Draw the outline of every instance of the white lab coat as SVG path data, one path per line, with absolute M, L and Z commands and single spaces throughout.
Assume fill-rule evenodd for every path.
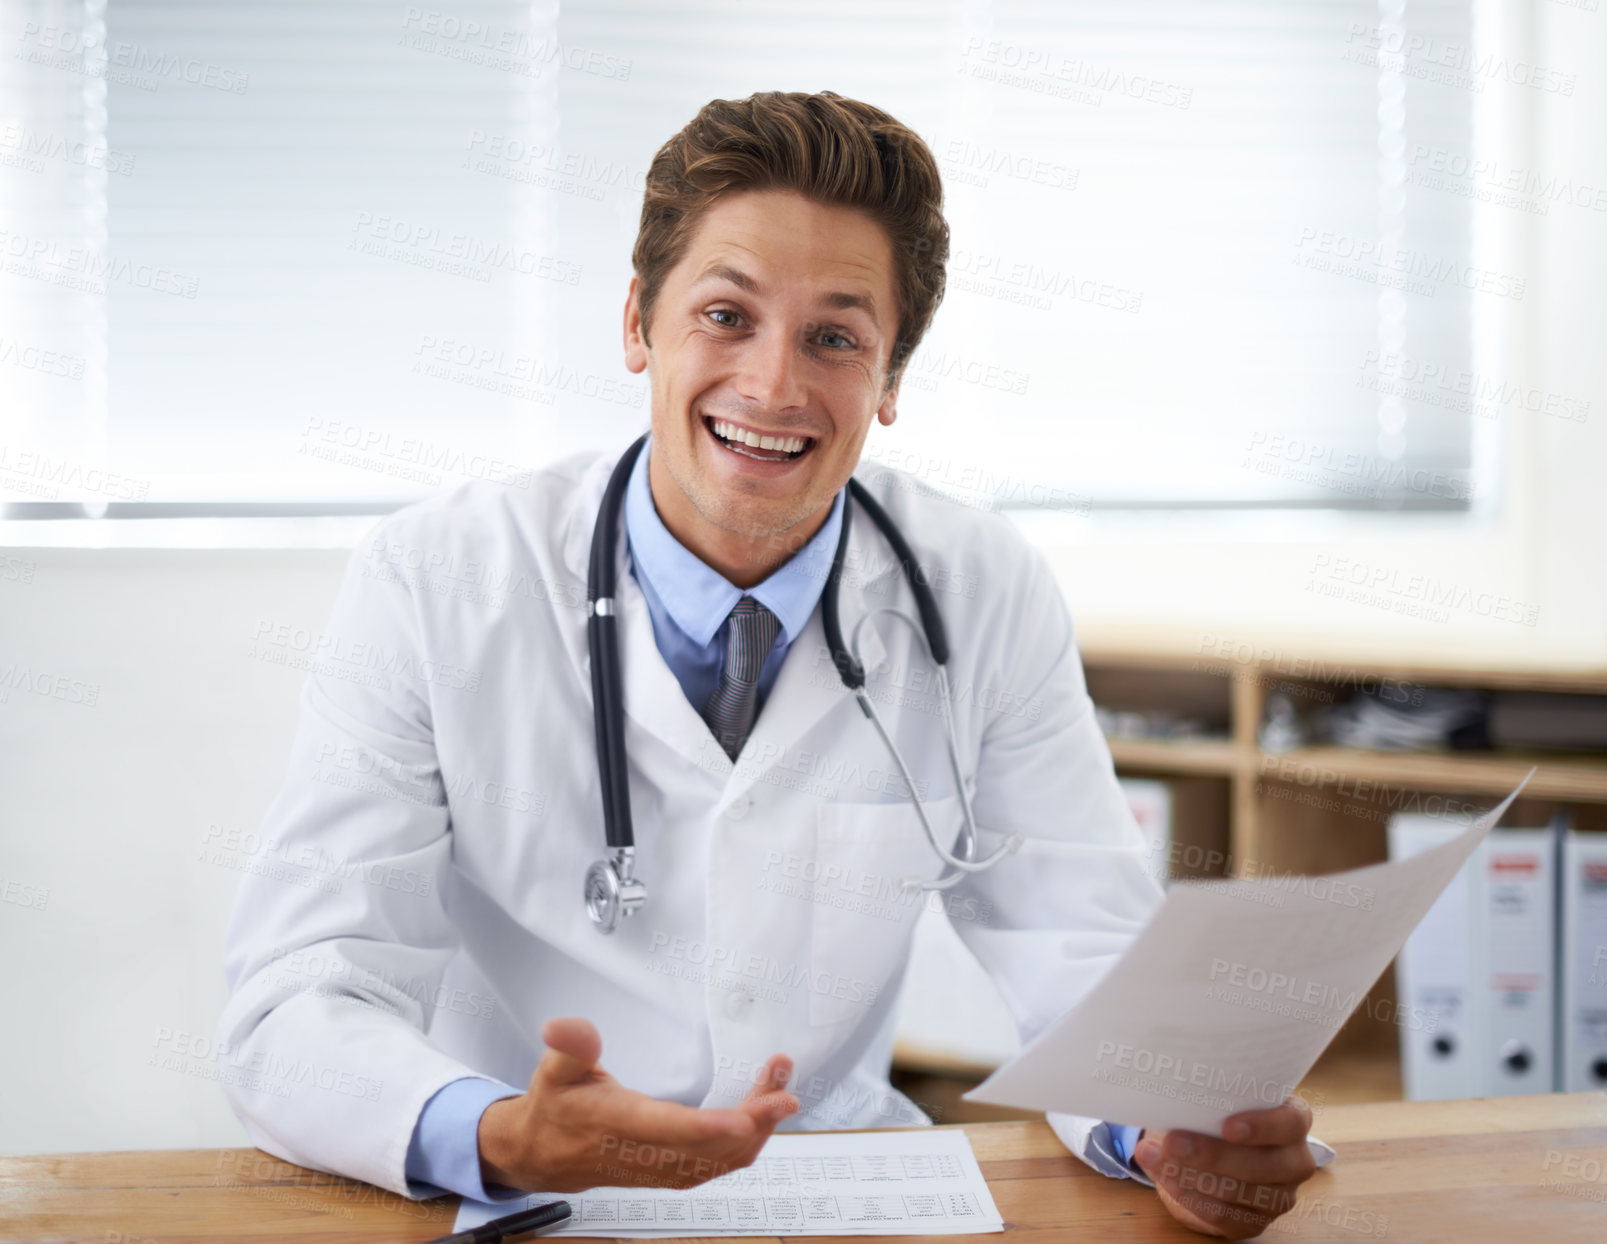
M 618 602 L 638 876 L 648 885 L 647 905 L 607 937 L 593 929 L 582 906 L 582 876 L 604 849 L 586 637 L 585 576 L 593 525 L 614 455 L 582 454 L 536 474 L 527 488 L 472 482 L 392 514 L 352 556 L 327 631 L 263 637 L 314 656 L 285 784 L 265 816 L 227 937 L 221 1080 L 253 1141 L 273 1155 L 405 1193 L 404 1156 L 421 1107 L 449 1080 L 477 1073 L 523 1088 L 540 1054 L 543 1020 L 584 1015 L 601 1030 L 604 1067 L 630 1088 L 687 1104 L 733 1105 L 771 1052 L 791 1055 L 802 1109 L 783 1129 L 907 1125 L 925 1120 L 887 1081 L 897 999 L 918 909 L 899 893 L 900 879 L 941 873 L 887 753 L 833 669 L 817 609 L 791 649 L 735 766 L 725 757 L 660 655 L 620 537 Z M 1013 831 L 1026 839 L 1019 853 L 939 897 L 1029 1038 L 1079 998 L 1120 955 L 1161 899 L 1087 695 L 1069 615 L 1047 564 L 1007 520 L 937 497 L 897 471 L 860 468 L 925 565 L 948 629 L 960 751 L 986 852 Z M 874 696 L 949 846 L 962 822 L 926 659 L 913 629 L 883 615 L 865 630 L 862 652 Z M 840 601 L 845 634 L 873 608 L 915 606 L 888 544 L 856 511 Z M 1052 1115 L 1057 1132 L 1086 1159 L 1092 1120 Z

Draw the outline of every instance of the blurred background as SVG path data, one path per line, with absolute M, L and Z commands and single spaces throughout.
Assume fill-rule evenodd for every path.
M 1607 315 L 1607 22 L 1598 0 L 826 0 L 805 6 L 651 0 L 403 5 L 380 0 L 0 0 L 0 946 L 10 982 L 0 1152 L 241 1144 L 209 1066 L 222 930 L 261 815 L 282 779 L 306 664 L 350 551 L 382 513 L 469 478 L 501 480 L 583 448 L 619 448 L 647 424 L 646 383 L 623 367 L 619 325 L 647 164 L 709 98 L 827 88 L 883 107 L 924 137 L 943 170 L 953 242 L 947 295 L 903 382 L 898 424 L 873 430 L 864 469 L 907 470 L 966 505 L 1005 512 L 1048 552 L 1077 621 L 1090 685 L 1162 877 L 1322 873 L 1405 851 L 1413 817 L 1460 825 L 1542 764 L 1514 816 L 1542 878 L 1527 899 L 1470 875 L 1471 908 L 1522 909 L 1553 957 L 1511 968 L 1499 996 L 1424 1019 L 1445 993 L 1389 972 L 1313 1073 L 1312 1101 L 1468 1095 L 1607 1085 L 1607 990 L 1570 974 L 1569 901 L 1607 904 L 1607 864 L 1591 864 L 1607 823 Z M 924 927 L 907 994 L 898 1080 L 942 1122 L 968 1117 L 956 1094 L 1014 1047 L 1013 1030 L 986 980 L 937 921 Z M 1413 1083 L 1436 1038 L 1466 1021 L 1502 1056 L 1458 1079 Z M 1461 945 L 1506 944 L 1502 926 L 1470 919 Z M 1529 1023 L 1521 1068 L 1497 1028 Z

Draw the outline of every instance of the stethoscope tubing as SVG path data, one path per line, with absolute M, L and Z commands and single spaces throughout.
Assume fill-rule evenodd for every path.
M 594 530 L 588 573 L 588 634 L 593 690 L 594 724 L 607 844 L 612 849 L 627 849 L 635 847 L 627 778 L 623 712 L 623 687 L 615 606 L 616 573 L 615 558 L 622 501 L 632 469 L 648 437 L 644 434 L 623 453 L 607 485 Z
M 981 859 L 974 858 L 978 845 L 973 813 L 958 755 L 946 665 L 935 662 L 943 714 L 946 749 L 962 810 L 961 856 L 952 855 L 942 844 L 932 826 L 910 770 L 865 689 L 860 687 L 853 692 L 863 713 L 871 722 L 897 766 L 910 794 L 910 799 L 932 849 L 946 865 L 957 871 L 929 883 L 905 878 L 905 886 L 933 890 L 950 888 L 968 874 L 984 871 L 1020 847 L 1021 835 L 1010 835 L 1002 845 L 988 856 Z M 912 628 L 924 644 L 926 637 L 908 615 L 890 607 L 868 611 L 855 625 L 850 640 L 858 664 L 859 632 L 871 618 L 882 613 L 890 614 Z
M 987 869 L 1021 847 L 1022 835 L 1014 834 L 986 858 L 974 859 L 978 841 L 972 807 L 960 764 L 947 670 L 949 651 L 946 630 L 934 596 L 911 547 L 881 505 L 855 478 L 847 484 L 848 496 L 868 516 L 892 548 L 916 602 L 920 623 L 891 608 L 868 612 L 856 624 L 850 646 L 844 644 L 838 607 L 841 579 L 850 535 L 850 509 L 845 499 L 838 543 L 822 594 L 822 620 L 832 660 L 842 680 L 892 756 L 910 792 L 910 798 L 932 849 L 953 872 L 932 882 L 903 878 L 906 889 L 947 890 L 967 875 Z M 649 436 L 646 432 L 626 449 L 609 478 L 594 528 L 588 571 L 588 648 L 590 655 L 597 758 L 609 859 L 594 864 L 587 875 L 587 911 L 602 932 L 611 932 L 622 910 L 627 915 L 645 900 L 645 889 L 633 876 L 634 843 L 624 738 L 623 685 L 615 607 L 616 561 L 620 516 L 630 475 Z M 866 670 L 859 656 L 859 633 L 871 617 L 883 612 L 892 613 L 917 632 L 937 670 L 947 752 L 964 818 L 959 857 L 945 849 L 933 828 L 911 772 L 866 691 Z

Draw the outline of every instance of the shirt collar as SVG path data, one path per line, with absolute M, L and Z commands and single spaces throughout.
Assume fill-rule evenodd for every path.
M 626 534 L 636 571 L 645 576 L 674 623 L 697 644 L 707 646 L 743 595 L 751 595 L 779 618 L 784 643 L 792 643 L 803 630 L 823 590 L 841 532 L 844 495 L 840 489 L 825 523 L 803 547 L 758 585 L 742 591 L 694 555 L 669 532 L 658 515 L 652 498 L 648 472 L 651 438 L 632 469 L 624 501 Z

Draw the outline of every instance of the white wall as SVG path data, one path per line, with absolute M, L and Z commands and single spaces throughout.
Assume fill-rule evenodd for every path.
M 173 1071 L 152 1063 L 162 1033 L 209 1035 L 222 998 L 219 947 L 238 872 L 198 859 L 211 826 L 254 829 L 283 774 L 302 675 L 247 655 L 261 619 L 318 628 L 327 617 L 345 554 L 339 550 L 118 550 L 0 549 L 0 663 L 97 686 L 93 706 L 13 689 L 0 707 L 0 943 L 7 989 L 0 1062 L 5 1067 L 0 1153 L 218 1145 L 244 1140 L 200 1057 Z M 1514 378 L 1590 400 L 1585 424 L 1534 416 L 1503 419 L 1495 512 L 1474 520 L 1334 521 L 1324 530 L 1278 518 L 1160 520 L 1119 531 L 1085 525 L 1053 557 L 1085 633 L 1280 636 L 1395 652 L 1480 652 L 1517 663 L 1607 662 L 1607 322 L 1607 216 L 1561 204 L 1547 216 L 1499 219 L 1506 262 L 1529 276 L 1526 299 L 1510 308 L 1503 345 Z M 1607 185 L 1607 15 L 1539 3 L 1534 60 L 1577 73 L 1573 98 L 1540 96 L 1506 139 L 1510 163 Z M 1537 605 L 1534 627 L 1490 620 L 1464 608 L 1443 623 L 1413 620 L 1370 605 L 1340 603 L 1307 590 L 1320 555 L 1438 579 Z M 42 908 L 23 904 L 42 888 L 49 892 Z
M 262 618 L 320 628 L 329 613 L 345 555 L 338 552 L 9 550 L 32 565 L 32 581 L 0 580 L 0 669 L 19 661 L 37 675 L 95 686 L 95 703 L 69 685 L 64 699 L 12 689 L 0 710 L 0 882 L 49 891 L 43 909 L 0 900 L 0 937 L 9 995 L 0 1044 L 6 1086 L 0 1118 L 0 1153 L 241 1144 L 245 1138 L 200 1058 L 182 1060 L 182 1070 L 167 1070 L 149 1060 L 175 1046 L 157 1039 L 165 1031 L 209 1037 L 223 1000 L 219 945 L 240 873 L 199 859 L 211 825 L 254 830 L 284 773 L 303 675 L 246 655 Z

